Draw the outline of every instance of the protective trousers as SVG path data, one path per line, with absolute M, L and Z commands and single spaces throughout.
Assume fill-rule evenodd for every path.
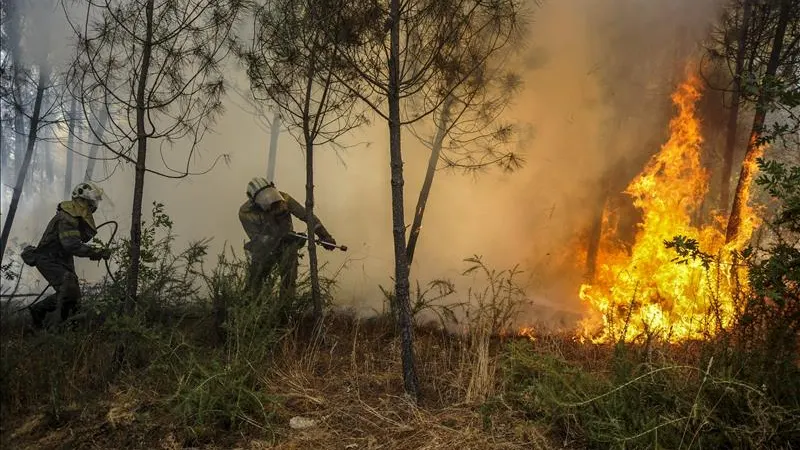
M 55 290 L 56 292 L 31 306 L 30 311 L 35 328 L 43 328 L 44 320 L 48 313 L 59 309 L 59 317 L 61 322 L 65 321 L 72 314 L 76 311 L 81 295 L 79 281 L 70 260 L 43 255 L 37 259 L 36 267 L 42 275 Z
M 251 289 L 258 290 L 263 284 L 272 272 L 277 268 L 281 279 L 280 290 L 280 299 L 294 298 L 296 291 L 296 284 L 298 273 L 298 250 L 302 247 L 302 243 L 296 243 L 289 240 L 284 240 L 276 248 L 271 251 L 255 251 L 252 255 L 252 259 L 249 276 L 249 284 Z

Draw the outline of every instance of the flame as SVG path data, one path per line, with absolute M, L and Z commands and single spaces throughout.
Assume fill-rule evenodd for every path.
M 734 241 L 738 246 L 742 246 L 748 240 L 752 233 L 759 223 L 758 218 L 753 209 L 748 203 L 750 196 L 750 190 L 754 176 L 758 169 L 757 159 L 763 155 L 766 146 L 757 144 L 755 135 L 751 136 L 749 145 L 753 147 L 754 151 L 746 153 L 742 166 L 740 177 L 743 187 L 741 197 L 741 210 L 739 219 L 739 223 L 737 223 L 732 236 L 726 236 L 727 241 Z
M 533 327 L 523 327 L 518 330 L 517 336 L 529 338 L 532 341 L 536 341 L 535 330 Z
M 746 275 L 743 268 L 733 264 L 731 252 L 749 239 L 756 222 L 752 208 L 743 208 L 743 228 L 735 241 L 725 245 L 724 221 L 719 217 L 714 225 L 700 226 L 693 223 L 692 215 L 701 204 L 707 191 L 708 175 L 701 165 L 700 152 L 703 142 L 700 125 L 695 113 L 695 105 L 700 96 L 698 79 L 691 74 L 671 97 L 679 112 L 670 122 L 670 139 L 650 161 L 641 174 L 630 183 L 625 192 L 633 198 L 634 205 L 641 210 L 643 218 L 630 253 L 603 232 L 593 283 L 581 285 L 579 296 L 591 309 L 593 316 L 582 323 L 583 333 L 595 342 L 634 339 L 643 335 L 657 333 L 671 341 L 704 337 L 729 324 L 736 308 L 737 283 L 745 283 Z M 664 242 L 670 241 L 679 234 L 697 241 L 701 250 L 719 258 L 706 269 L 700 260 L 689 259 L 685 264 L 677 264 L 675 251 L 665 247 Z

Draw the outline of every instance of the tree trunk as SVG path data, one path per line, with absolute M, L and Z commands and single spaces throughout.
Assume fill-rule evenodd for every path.
M 45 184 L 41 176 L 41 172 L 40 168 L 41 164 L 41 157 L 38 153 L 42 152 L 34 152 L 27 172 L 26 178 L 28 182 L 23 184 L 23 195 L 29 198 L 33 198 L 36 194 L 34 187 Z M 20 143 L 25 145 L 23 147 L 19 152 L 19 154 L 24 154 L 27 146 L 27 141 L 20 138 Z M 27 135 L 27 130 L 23 132 Z M 28 126 L 30 125 L 28 120 Z
M 53 151 L 51 141 L 46 137 L 53 137 L 55 133 L 51 133 L 51 135 L 45 137 L 44 146 L 40 150 L 39 154 L 42 155 L 45 173 L 48 182 L 51 186 L 54 183 L 55 179 L 53 157 Z
M 316 223 L 314 213 L 314 164 L 313 166 L 314 145 L 312 139 L 306 137 L 306 199 L 305 203 L 308 240 L 309 266 L 312 295 L 313 311 L 314 320 L 316 324 L 320 324 L 323 317 L 323 308 L 318 269 L 318 261 L 314 236 L 315 236 Z M 307 123 L 304 127 L 308 127 Z
M 315 42 L 310 51 L 303 110 L 303 121 L 302 125 L 304 140 L 306 148 L 306 218 L 308 242 L 310 280 L 312 293 L 313 315 L 315 323 L 315 330 L 319 331 L 323 315 L 322 300 L 320 288 L 315 238 L 315 230 L 317 226 L 314 214 L 314 167 L 313 163 L 314 151 L 314 142 L 317 131 L 316 127 L 312 130 L 310 107 L 316 69 L 317 46 Z M 279 129 L 276 125 L 278 117 L 277 111 L 273 120 L 272 138 L 276 141 Z M 325 102 L 323 97 L 321 104 Z M 274 164 L 274 160 L 270 163 Z
M 593 283 L 596 271 L 597 261 L 602 233 L 603 215 L 608 195 L 608 191 L 604 189 L 600 196 L 596 201 L 592 218 L 591 227 L 589 231 L 587 250 L 585 283 Z
M 405 391 L 415 402 L 419 397 L 419 381 L 417 377 L 413 344 L 413 325 L 410 307 L 409 282 L 409 271 L 406 250 L 403 196 L 403 165 L 401 147 L 400 99 L 399 72 L 399 41 L 400 37 L 399 28 L 400 15 L 399 0 L 391 0 L 390 9 L 390 55 L 388 63 L 389 73 L 388 92 L 391 183 L 393 228 L 395 263 L 395 300 L 397 304 L 400 330 L 404 386 Z
M 275 171 L 278 139 L 280 132 L 280 119 L 279 110 L 276 106 L 273 116 L 270 133 L 270 144 L 268 157 L 267 174 L 267 179 L 270 181 L 275 182 Z
M 25 139 L 24 118 L 24 113 L 22 105 L 21 88 L 20 89 L 21 80 L 18 71 L 15 66 L 15 84 L 14 89 L 16 93 L 15 105 L 14 128 L 14 156 L 15 154 L 13 169 L 19 169 L 21 166 L 19 162 L 20 156 L 24 154 L 26 145 Z
M 762 79 L 762 84 L 759 94 L 749 140 L 736 189 L 730 216 L 728 221 L 726 233 L 726 244 L 736 240 L 740 232 L 742 220 L 741 214 L 749 198 L 749 190 L 756 168 L 756 159 L 760 157 L 763 152 L 763 145 L 758 144 L 764 124 L 767 112 L 767 107 L 771 100 L 769 90 L 765 88 L 765 84 L 771 83 L 775 76 L 780 61 L 786 29 L 789 19 L 792 0 L 782 0 L 780 4 L 780 12 L 770 55 L 765 74 Z
M 76 105 L 76 100 L 72 99 L 68 122 L 68 137 L 65 174 L 64 198 L 68 198 L 71 195 L 74 158 L 73 146 L 75 142 L 75 127 Z
M 92 133 L 97 135 L 89 152 L 86 169 L 84 176 L 84 181 L 91 181 L 93 176 L 93 172 L 97 156 L 97 152 L 98 148 L 101 144 L 102 138 L 104 134 L 106 124 L 108 116 L 104 107 L 97 130 Z
M 0 196 L 2 192 L 2 180 L 6 180 L 7 173 L 11 173 L 8 170 L 10 159 L 11 146 L 6 145 L 4 138 L 5 133 L 2 121 L 0 119 Z
M 12 63 L 13 88 L 12 90 L 14 97 L 13 101 L 14 115 L 13 130 L 14 142 L 13 153 L 10 147 L 7 152 L 14 155 L 13 163 L 9 157 L 8 163 L 7 173 L 14 174 L 16 170 L 20 167 L 20 160 L 24 152 L 25 146 L 24 133 L 25 135 L 22 105 L 23 103 L 21 94 L 22 68 L 20 42 L 21 38 L 22 18 L 19 8 L 20 0 L 6 0 L 6 8 L 7 20 L 5 24 L 7 33 L 7 44 L 10 51 Z
M 0 266 L 2 262 L 4 256 L 11 230 L 22 192 L 26 175 L 32 159 L 36 142 L 40 118 L 42 100 L 46 87 L 49 82 L 49 69 L 42 67 L 40 70 L 33 111 L 30 122 L 27 144 L 24 158 L 20 166 L 8 212 L 3 226 L 2 235 L 0 239 Z
M 448 96 L 443 103 L 443 107 L 430 155 L 425 178 L 419 196 L 411 229 L 407 246 L 407 263 L 409 267 L 409 272 L 412 264 L 416 246 L 421 229 L 421 225 L 427 202 L 431 189 L 433 180 L 441 153 L 444 139 L 446 137 L 450 119 L 450 112 L 453 102 L 452 96 Z
M 0 194 L 2 191 L 2 180 L 8 180 L 12 171 L 10 165 L 11 161 L 12 147 L 5 142 L 5 137 L 6 135 L 4 126 L 2 121 L 0 121 Z
M 726 143 L 723 156 L 723 165 L 721 177 L 721 186 L 720 209 L 723 213 L 727 213 L 729 208 L 730 196 L 730 185 L 736 141 L 737 128 L 740 103 L 741 81 L 743 70 L 751 11 L 751 0 L 744 0 L 742 23 L 741 29 L 739 35 L 737 52 L 735 64 L 734 83 L 727 126 Z
M 141 226 L 144 180 L 146 165 L 147 141 L 147 132 L 145 126 L 145 119 L 147 102 L 146 91 L 153 41 L 153 22 L 154 0 L 148 0 L 145 7 L 146 23 L 146 35 L 143 41 L 142 60 L 139 77 L 137 84 L 136 105 L 137 135 L 137 155 L 135 169 L 134 194 L 131 218 L 130 247 L 130 265 L 127 279 L 125 308 L 128 313 L 132 313 L 138 292 L 138 279 L 140 267 L 141 243 Z

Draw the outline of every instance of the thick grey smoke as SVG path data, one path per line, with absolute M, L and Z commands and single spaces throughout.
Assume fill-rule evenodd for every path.
M 668 95 L 684 74 L 685 65 L 699 48 L 717 14 L 718 0 L 574 0 L 545 2 L 535 13 L 528 42 L 517 61 L 526 83 L 507 116 L 517 124 L 527 165 L 514 174 L 491 173 L 475 177 L 440 172 L 435 179 L 412 272 L 412 280 L 424 282 L 443 277 L 459 279 L 463 259 L 477 253 L 495 268 L 508 268 L 518 263 L 525 272 L 531 298 L 539 305 L 525 320 L 549 319 L 551 311 L 581 311 L 578 292 L 582 268 L 570 262 L 580 249 L 574 239 L 586 227 L 601 178 L 624 161 L 639 161 L 658 150 L 670 113 Z M 364 310 L 381 309 L 382 296 L 377 285 L 390 286 L 393 267 L 388 148 L 388 135 L 384 122 L 354 133 L 349 143 L 363 144 L 339 153 L 327 148 L 317 153 L 317 214 L 339 242 L 350 246 L 350 252 L 321 253 L 329 274 L 341 267 L 337 303 Z M 237 215 L 248 179 L 265 174 L 269 136 L 252 115 L 235 105 L 243 102 L 232 95 L 224 115 L 203 142 L 193 167 L 200 170 L 224 152 L 231 155 L 230 166 L 219 166 L 206 175 L 176 181 L 147 177 L 144 205 L 156 200 L 165 204 L 183 241 L 213 236 L 212 256 L 227 243 L 240 252 L 244 237 Z M 304 162 L 300 147 L 286 132 L 280 136 L 276 181 L 280 188 L 304 200 Z M 104 183 L 113 203 L 102 206 L 97 222 L 115 218 L 125 225 L 130 217 L 132 170 L 124 167 Z M 406 215 L 410 222 L 427 161 L 427 152 L 408 135 L 404 137 Z M 37 214 L 36 221 L 30 216 L 25 229 L 40 233 L 47 219 Z M 166 155 L 175 166 L 186 156 L 176 149 Z M 92 262 L 79 264 L 86 276 L 98 273 Z M 41 199 L 44 211 L 54 209 L 57 198 Z M 149 161 L 161 159 L 154 145 Z M 240 73 L 236 83 L 246 86 Z

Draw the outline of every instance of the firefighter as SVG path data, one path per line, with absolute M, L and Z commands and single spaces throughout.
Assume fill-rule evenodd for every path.
M 254 178 L 248 183 L 246 192 L 248 199 L 239 209 L 239 218 L 249 239 L 244 247 L 251 257 L 251 263 L 249 275 L 249 284 L 252 289 L 257 289 L 277 265 L 281 279 L 280 298 L 292 298 L 295 293 L 298 265 L 298 252 L 305 240 L 293 237 L 288 233 L 293 232 L 292 215 L 304 222 L 306 221 L 306 209 L 287 193 L 278 190 L 273 183 L 263 178 Z M 328 251 L 335 249 L 336 242 L 317 217 L 314 216 L 315 227 L 314 232 L 322 241 L 321 245 Z
M 30 307 L 34 328 L 41 329 L 44 325 L 44 320 L 48 313 L 59 310 L 58 318 L 63 322 L 77 310 L 81 294 L 78 278 L 75 270 L 74 257 L 85 257 L 95 261 L 108 258 L 112 255 L 109 249 L 86 245 L 96 234 L 96 227 L 93 216 L 103 196 L 103 189 L 91 182 L 79 183 L 73 190 L 71 200 L 59 203 L 55 216 L 50 221 L 37 246 L 29 246 L 23 252 L 22 256 L 25 263 L 36 267 L 56 292 Z

